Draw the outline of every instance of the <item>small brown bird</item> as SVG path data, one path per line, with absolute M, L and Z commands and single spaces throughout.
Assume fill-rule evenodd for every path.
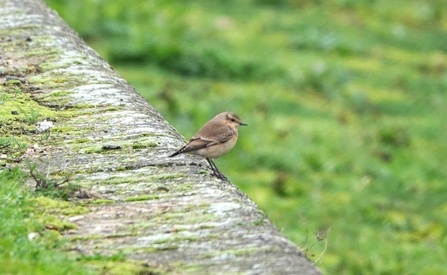
M 224 112 L 217 115 L 203 126 L 195 136 L 191 138 L 187 144 L 174 153 L 169 156 L 170 157 L 185 153 L 190 154 L 198 155 L 206 158 L 212 169 L 215 177 L 224 180 L 228 180 L 218 169 L 213 160 L 225 154 L 231 150 L 237 142 L 238 134 L 238 126 L 247 126 L 247 124 L 243 123 L 238 116 L 230 112 Z

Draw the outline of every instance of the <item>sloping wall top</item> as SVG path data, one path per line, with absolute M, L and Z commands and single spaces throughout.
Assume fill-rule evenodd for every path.
M 19 162 L 25 157 L 44 160 L 43 168 L 52 176 L 71 175 L 84 176 L 80 183 L 84 193 L 77 194 L 87 212 L 63 215 L 62 219 L 77 224 L 78 228 L 64 232 L 74 253 L 112 255 L 120 251 L 126 258 L 136 260 L 148 269 L 155 268 L 164 274 L 321 274 L 288 238 L 284 237 L 256 205 L 231 183 L 222 181 L 210 176 L 210 169 L 203 159 L 187 156 L 171 159 L 166 156 L 184 143 L 184 139 L 171 127 L 155 109 L 151 106 L 95 52 L 91 49 L 52 11 L 41 0 L 0 0 L 0 81 L 5 84 L 1 91 L 13 99 L 18 88 L 25 99 L 20 103 L 32 113 L 33 108 L 39 111 L 39 119 L 52 121 L 54 126 L 48 134 L 36 130 L 36 123 L 30 120 L 27 129 L 13 135 L 27 135 L 36 145 L 16 158 Z M 2 135 L 13 130 L 14 119 L 8 120 L 17 101 L 0 106 L 0 111 L 4 125 Z

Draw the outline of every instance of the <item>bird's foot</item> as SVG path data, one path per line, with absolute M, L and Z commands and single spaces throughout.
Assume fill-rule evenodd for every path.
M 213 174 L 212 175 L 219 179 L 223 180 L 224 181 L 229 181 L 223 174 L 219 172 L 213 171 Z

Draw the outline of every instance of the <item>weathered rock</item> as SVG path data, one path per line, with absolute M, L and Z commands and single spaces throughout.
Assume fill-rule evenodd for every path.
M 151 106 L 95 52 L 91 49 L 52 11 L 41 0 L 0 0 L 0 73 L 0 80 L 20 79 L 18 85 L 28 85 L 24 90 L 46 108 L 60 112 L 61 116 L 54 118 L 53 133 L 60 133 L 52 146 L 37 145 L 38 150 L 29 153 L 31 157 L 46 158 L 51 174 L 74 174 L 83 176 L 82 187 L 95 195 L 96 199 L 86 200 L 90 212 L 63 218 L 78 225 L 78 229 L 67 232 L 66 237 L 71 240 L 69 245 L 76 253 L 110 255 L 121 253 L 127 258 L 137 260 L 149 268 L 154 268 L 168 274 L 321 274 L 288 238 L 284 237 L 256 205 L 231 183 L 221 181 L 210 176 L 210 169 L 204 160 L 189 155 L 171 159 L 166 156 L 182 145 L 184 140 L 163 118 L 155 109 Z

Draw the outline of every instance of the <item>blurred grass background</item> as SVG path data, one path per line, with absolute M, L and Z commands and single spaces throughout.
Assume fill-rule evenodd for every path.
M 74 29 L 118 71 L 187 138 L 191 138 L 202 124 L 219 112 L 228 110 L 237 113 L 250 127 L 240 129 L 240 139 L 234 150 L 216 162 L 220 169 L 258 204 L 285 234 L 315 260 L 320 256 L 327 240 L 328 249 L 317 264 L 327 274 L 447 274 L 447 199 L 446 168 L 447 147 L 446 106 L 447 100 L 447 2 L 442 0 L 288 0 L 190 1 L 168 0 L 46 0 Z M 329 228 L 328 239 L 318 242 L 313 232 L 323 235 Z

